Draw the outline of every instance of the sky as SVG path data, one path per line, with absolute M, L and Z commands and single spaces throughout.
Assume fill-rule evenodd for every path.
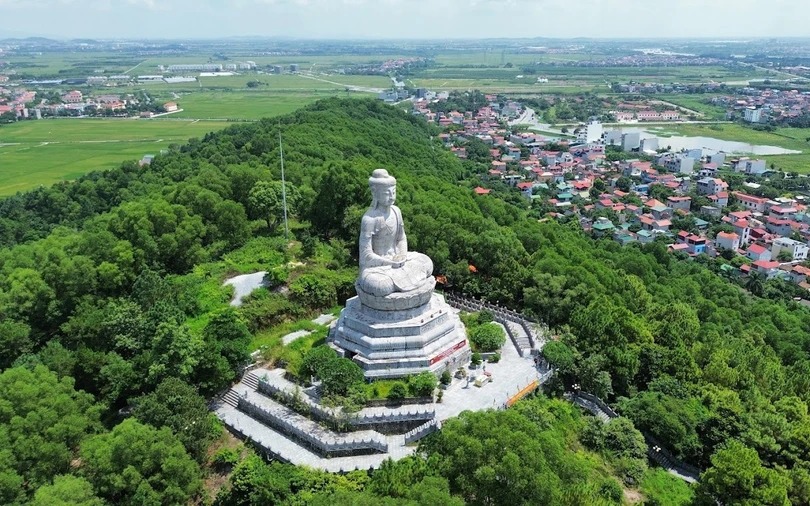
M 337 38 L 341 39 L 510 38 L 542 37 L 563 38 L 585 37 L 602 38 L 702 37 L 717 38 L 810 37 L 810 0 L 405 0 L 0 0 L 0 37 L 43 36 L 58 38 L 214 38 L 236 36 L 259 36 L 316 39 Z

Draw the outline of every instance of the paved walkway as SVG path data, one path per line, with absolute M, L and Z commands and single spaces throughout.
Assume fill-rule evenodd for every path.
M 469 385 L 465 379 L 454 379 L 450 386 L 444 391 L 442 402 L 435 404 L 437 417 L 441 421 L 451 418 L 467 410 L 502 409 L 510 398 L 522 390 L 531 382 L 540 380 L 540 373 L 535 366 L 533 358 L 520 356 L 514 346 L 507 342 L 501 350 L 501 360 L 496 364 L 487 363 L 474 370 L 467 369 L 470 380 Z M 491 374 L 492 381 L 481 387 L 474 386 L 472 378 L 476 375 L 484 374 L 484 369 Z
M 261 271 L 255 273 L 236 276 L 225 281 L 222 286 L 230 285 L 234 287 L 234 295 L 230 303 L 231 306 L 240 306 L 244 297 L 248 295 L 254 290 L 264 285 L 264 276 L 268 273 L 265 271 Z

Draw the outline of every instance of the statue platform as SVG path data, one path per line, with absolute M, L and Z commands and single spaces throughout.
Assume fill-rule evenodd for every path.
M 427 371 L 439 374 L 446 369 L 452 371 L 467 363 L 471 354 L 464 327 L 458 316 L 439 294 L 433 293 L 435 282 L 431 277 L 429 285 L 411 295 L 410 301 L 425 301 L 419 305 L 393 303 L 389 295 L 388 301 L 372 301 L 374 308 L 364 303 L 374 296 L 363 294 L 349 299 L 329 337 L 330 345 L 340 354 L 355 361 L 362 368 L 367 379 L 396 378 Z M 387 306 L 392 309 L 380 309 Z

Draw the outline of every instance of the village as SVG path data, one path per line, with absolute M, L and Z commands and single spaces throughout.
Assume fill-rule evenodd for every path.
M 482 198 L 508 188 L 518 189 L 540 218 L 576 221 L 586 233 L 598 238 L 610 238 L 621 244 L 662 242 L 673 255 L 715 262 L 718 272 L 761 280 L 784 280 L 803 294 L 809 289 L 807 260 L 810 223 L 805 196 L 767 198 L 759 195 L 772 171 L 765 160 L 699 148 L 675 150 L 659 147 L 659 138 L 643 133 L 609 129 L 594 119 L 574 130 L 575 138 L 523 130 L 515 121 L 527 114 L 520 102 L 486 94 L 487 105 L 474 110 L 433 113 L 431 101 L 418 101 L 413 112 L 445 128 L 440 140 L 459 158 L 476 162 L 483 182 L 473 190 Z

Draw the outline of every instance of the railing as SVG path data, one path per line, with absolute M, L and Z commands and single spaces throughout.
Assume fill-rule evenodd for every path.
M 366 451 L 371 450 L 385 453 L 389 450 L 387 442 L 371 437 L 342 436 L 325 433 L 325 431 L 305 430 L 300 423 L 288 419 L 268 409 L 253 403 L 244 398 L 240 397 L 238 409 L 276 429 L 303 442 L 308 446 L 322 454 L 327 455 L 336 453 Z
M 288 405 L 293 405 L 297 403 L 303 403 L 309 413 L 318 420 L 336 423 L 347 423 L 351 426 L 355 426 L 428 420 L 435 418 L 435 410 L 432 406 L 423 408 L 419 407 L 409 408 L 405 412 L 387 413 L 344 413 L 343 411 L 326 408 L 315 402 L 305 395 L 299 397 L 280 386 L 268 382 L 260 378 L 258 384 L 258 392 L 278 399 Z
M 492 312 L 495 321 L 503 325 L 510 340 L 517 350 L 522 356 L 526 347 L 521 345 L 509 325 L 509 322 L 518 324 L 525 331 L 529 346 L 528 349 L 536 349 L 537 343 L 532 334 L 531 323 L 536 323 L 521 314 L 504 307 L 482 300 L 472 299 L 448 292 L 444 294 L 448 303 L 453 306 L 463 310 L 473 312 L 486 310 Z
M 521 326 L 525 332 L 531 349 L 536 349 L 538 344 L 533 335 L 533 330 L 530 325 L 536 322 L 522 314 L 505 307 L 485 301 L 466 297 L 454 293 L 446 292 L 444 294 L 448 303 L 460 309 L 472 312 L 487 310 L 493 313 L 496 321 L 504 325 L 510 338 L 517 349 L 522 352 L 522 347 L 518 344 L 516 339 L 507 322 L 513 322 Z
M 410 444 L 440 429 L 440 423 L 435 419 L 433 419 L 417 427 L 405 434 L 404 438 L 406 444 Z

